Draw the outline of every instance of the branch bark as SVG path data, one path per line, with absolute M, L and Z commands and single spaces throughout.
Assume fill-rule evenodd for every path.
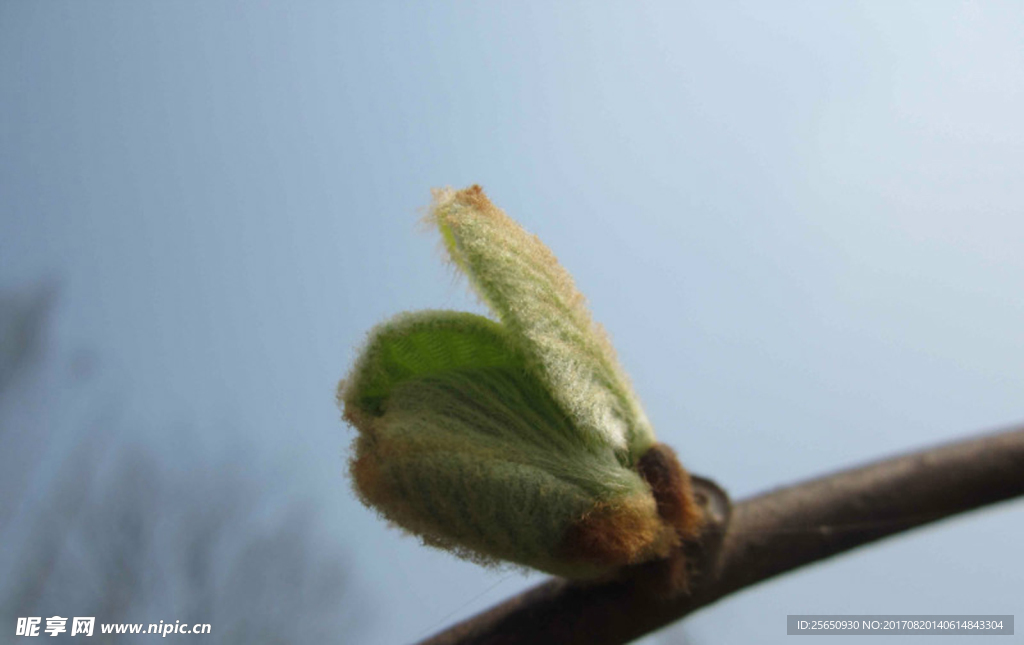
M 618 581 L 589 585 L 558 579 L 547 581 L 428 639 L 422 645 L 572 644 L 610 645 L 628 642 L 671 623 L 729 594 L 791 570 L 918 526 L 1024 494 L 1024 426 L 1007 431 L 976 437 L 903 455 L 783 488 L 742 501 L 724 514 L 712 508 L 712 531 L 696 546 L 698 575 L 691 593 L 670 599 L 661 598 L 645 583 L 651 579 L 644 567 Z M 696 483 L 708 504 L 722 503 L 713 485 Z

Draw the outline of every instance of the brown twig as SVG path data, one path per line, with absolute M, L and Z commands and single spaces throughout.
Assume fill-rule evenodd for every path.
M 779 489 L 742 501 L 733 508 L 731 520 L 722 516 L 715 521 L 726 530 L 719 546 L 713 545 L 704 552 L 714 554 L 697 563 L 703 570 L 691 593 L 666 601 L 645 589 L 643 573 L 600 585 L 584 585 L 554 578 L 423 641 L 423 645 L 572 644 L 606 645 L 628 642 L 677 620 L 729 594 L 791 570 L 917 526 L 1024 494 L 1024 427 L 919 451 Z M 716 542 L 713 531 L 704 541 Z

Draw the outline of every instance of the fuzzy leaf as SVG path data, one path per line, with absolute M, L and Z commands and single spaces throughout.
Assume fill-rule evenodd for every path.
M 500 325 L 476 314 L 430 311 L 402 315 L 374 329 L 361 358 L 339 393 L 348 419 L 361 430 L 352 469 L 360 496 L 394 522 L 424 537 L 426 541 L 480 561 L 507 560 L 564 575 L 586 577 L 602 573 L 610 565 L 574 556 L 565 540 L 573 524 L 598 509 L 611 516 L 624 514 L 638 528 L 623 562 L 664 546 L 671 537 L 658 520 L 656 507 L 646 484 L 635 471 L 622 467 L 612 448 L 574 427 Z
M 654 434 L 602 328 L 594 323 L 572 279 L 539 238 L 528 233 L 492 203 L 478 186 L 460 191 L 437 190 L 430 217 L 437 223 L 451 259 L 468 277 L 472 286 L 505 326 L 519 348 L 546 383 L 555 399 L 572 417 L 578 427 L 616 448 L 624 465 L 630 465 L 655 442 Z

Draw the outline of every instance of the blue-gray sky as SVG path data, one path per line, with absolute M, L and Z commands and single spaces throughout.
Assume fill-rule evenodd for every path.
M 205 447 L 251 452 L 271 466 L 267 496 L 313 498 L 365 596 L 380 613 L 365 642 L 392 643 L 417 639 L 541 579 L 491 572 L 426 548 L 386 526 L 351 496 L 343 468 L 352 431 L 341 424 L 332 396 L 370 326 L 403 309 L 480 307 L 442 262 L 436 239 L 416 224 L 432 186 L 482 184 L 494 201 L 548 244 L 572 273 L 611 336 L 661 439 L 674 446 L 690 470 L 717 478 L 736 498 L 869 459 L 1009 424 L 1024 419 L 1024 120 L 1024 10 L 1019 2 L 707 3 L 470 3 L 5 2 L 0 5 L 0 282 L 5 290 L 51 277 L 61 284 L 53 351 L 90 351 L 100 367 L 97 388 L 181 469 L 198 445 L 179 438 L 182 424 L 206 429 Z M 745 592 L 695 616 L 682 628 L 698 642 L 781 642 L 787 613 L 1019 613 L 1024 576 L 1018 555 L 1024 515 L 1019 502 L 971 514 L 837 559 Z M 51 394 L 56 413 L 25 423 L 73 422 L 76 404 Z

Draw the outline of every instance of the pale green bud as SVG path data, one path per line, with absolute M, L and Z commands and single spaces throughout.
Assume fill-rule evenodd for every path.
M 593 578 L 625 565 L 668 555 L 683 537 L 693 536 L 699 522 L 686 477 L 667 447 L 654 450 L 655 436 L 601 328 L 593 322 L 571 278 L 546 247 L 492 204 L 478 186 L 461 191 L 437 190 L 429 219 L 439 227 L 449 256 L 501 322 L 467 312 L 431 311 L 402 314 L 375 328 L 349 377 L 338 387 L 345 418 L 359 431 L 350 468 L 359 497 L 394 523 L 422 537 L 425 542 L 482 563 L 506 560 L 568 577 Z

